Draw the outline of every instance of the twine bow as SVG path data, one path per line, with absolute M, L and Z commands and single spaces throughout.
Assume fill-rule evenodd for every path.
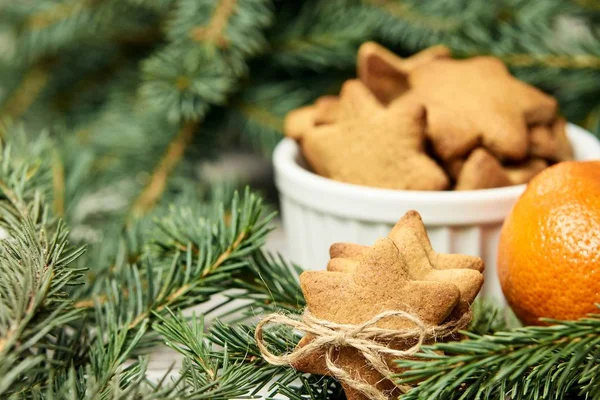
M 325 350 L 326 365 L 332 376 L 365 395 L 370 399 L 379 400 L 388 400 L 388 396 L 372 384 L 355 377 L 334 362 L 333 357 L 335 349 L 342 347 L 355 348 L 364 357 L 368 364 L 385 378 L 393 382 L 393 374 L 384 357 L 404 358 L 412 356 L 418 352 L 425 341 L 449 336 L 466 327 L 472 317 L 469 311 L 458 319 L 439 326 L 426 326 L 419 318 L 404 311 L 385 311 L 359 325 L 341 324 L 316 318 L 306 309 L 301 320 L 280 314 L 269 314 L 256 325 L 255 338 L 264 360 L 273 365 L 290 365 L 320 350 Z M 298 347 L 292 352 L 277 356 L 269 350 L 263 338 L 264 327 L 269 324 L 284 325 L 311 335 L 314 339 L 302 347 Z M 398 330 L 380 328 L 374 325 L 385 318 L 403 318 L 413 323 L 416 327 Z M 415 340 L 415 344 L 404 350 L 399 350 L 388 347 L 392 341 L 403 340 Z M 409 390 L 410 386 L 394 384 L 404 393 Z

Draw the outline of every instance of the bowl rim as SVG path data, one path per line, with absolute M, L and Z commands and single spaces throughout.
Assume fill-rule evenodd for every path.
M 357 220 L 376 222 L 393 222 L 401 208 L 418 210 L 424 218 L 435 224 L 461 225 L 494 223 L 503 220 L 517 199 L 525 190 L 526 184 L 498 188 L 463 191 L 422 191 L 383 189 L 340 182 L 320 176 L 308 170 L 300 164 L 302 159 L 300 147 L 294 140 L 286 138 L 277 145 L 273 154 L 276 186 L 281 195 L 303 206 L 317 210 L 322 213 Z M 568 124 L 567 134 L 576 151 L 585 153 L 577 159 L 600 159 L 600 141 L 589 132 L 573 124 Z
M 527 185 L 523 184 L 496 188 L 459 191 L 452 190 L 436 191 L 386 189 L 342 182 L 321 176 L 303 167 L 299 162 L 302 157 L 299 144 L 291 138 L 284 138 L 275 148 L 273 156 L 274 165 L 284 174 L 294 176 L 318 187 L 329 190 L 333 189 L 348 193 L 358 193 L 359 191 L 383 198 L 411 198 L 423 200 L 434 198 L 436 202 L 453 202 L 457 200 L 464 201 L 466 195 L 478 200 L 495 199 L 502 198 L 506 196 L 511 197 L 523 191 Z M 568 131 L 571 141 L 576 141 L 581 134 L 597 140 L 589 131 L 571 123 L 567 123 Z M 600 149 L 600 142 L 598 142 L 597 148 Z
M 327 191 L 335 190 L 341 193 L 359 195 L 361 191 L 365 196 L 375 196 L 379 198 L 392 200 L 399 198 L 427 201 L 431 199 L 439 203 L 465 201 L 465 194 L 478 201 L 507 197 L 511 198 L 525 190 L 525 184 L 497 188 L 462 191 L 447 190 L 443 191 L 407 190 L 386 189 L 342 182 L 321 176 L 303 167 L 299 162 L 302 157 L 299 146 L 293 139 L 285 138 L 277 146 L 274 153 L 274 163 L 283 175 L 292 176 L 313 186 L 317 189 L 323 189 Z

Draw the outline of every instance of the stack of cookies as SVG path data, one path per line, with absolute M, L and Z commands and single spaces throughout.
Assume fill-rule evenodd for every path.
M 339 96 L 322 96 L 312 105 L 293 110 L 285 119 L 285 134 L 299 142 L 305 159 L 317 174 L 342 182 L 389 189 L 410 190 L 467 190 L 491 188 L 526 183 L 537 173 L 553 163 L 572 159 L 573 153 L 567 137 L 565 120 L 557 115 L 557 103 L 555 99 L 513 77 L 501 61 L 492 57 L 478 57 L 462 60 L 452 59 L 449 49 L 437 45 L 404 60 L 379 45 L 370 42 L 362 45 L 358 55 L 358 78 L 345 82 Z
M 477 295 L 483 283 L 483 263 L 480 258 L 465 255 L 437 253 L 432 248 L 420 215 L 414 211 L 409 211 L 394 227 L 387 238 L 379 240 L 372 247 L 349 243 L 338 243 L 331 246 L 330 251 L 331 258 L 326 271 L 306 271 L 301 274 L 300 281 L 309 310 L 315 317 L 336 323 L 356 325 L 364 323 L 380 313 L 392 310 L 407 312 L 422 321 L 425 326 L 436 326 L 470 317 L 470 305 Z M 397 398 L 399 393 L 395 385 L 374 368 L 357 348 L 350 346 L 336 346 L 332 359 L 336 366 L 348 372 L 353 380 L 363 381 L 389 394 L 389 398 Z M 293 363 L 293 367 L 300 371 L 316 374 L 337 376 L 328 368 L 324 348 Z M 415 327 L 413 323 L 403 318 L 386 318 L 377 323 L 378 327 L 397 330 Z M 342 384 L 348 400 L 368 400 L 366 396 L 343 380 Z M 387 342 L 388 347 L 396 349 L 406 349 L 414 344 L 403 337 Z M 300 341 L 298 347 L 302 348 L 316 339 L 310 333 Z M 395 369 L 393 359 L 387 356 L 390 368 Z

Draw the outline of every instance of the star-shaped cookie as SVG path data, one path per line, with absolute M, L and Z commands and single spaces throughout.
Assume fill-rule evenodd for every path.
M 348 273 L 325 271 L 306 271 L 301 274 L 300 279 L 302 290 L 311 313 L 318 318 L 342 324 L 360 324 L 385 311 L 400 310 L 408 312 L 419 318 L 427 325 L 438 325 L 443 322 L 457 305 L 460 295 L 459 289 L 453 283 L 415 280 L 410 279 L 408 263 L 413 261 L 389 239 L 381 239 L 361 255 L 356 266 L 352 272 Z M 334 362 L 355 377 L 373 384 L 381 390 L 391 390 L 394 386 L 368 365 L 358 351 L 352 348 L 344 347 L 335 351 Z M 292 365 L 300 371 L 316 374 L 329 374 L 323 352 L 306 357 Z M 399 318 L 380 321 L 377 326 L 390 329 L 414 328 L 413 323 Z M 348 400 L 365 399 L 362 394 L 343 384 Z M 307 335 L 298 345 L 302 347 L 314 339 Z
M 400 98 L 385 107 L 379 102 L 360 80 L 349 80 L 344 85 L 341 92 L 335 121 L 320 125 L 315 124 L 297 131 L 304 131 L 299 141 L 306 159 L 315 172 L 322 176 L 347 183 L 392 189 L 427 190 L 444 190 L 449 184 L 449 180 L 439 165 L 425 153 L 425 112 L 422 105 L 407 98 Z
M 339 96 L 322 96 L 317 99 L 314 104 L 298 108 L 289 112 L 284 121 L 284 131 L 287 136 L 295 140 L 301 140 L 305 133 L 316 126 L 332 123 L 338 119 L 339 110 Z
M 366 42 L 360 46 L 357 58 L 357 74 L 360 80 L 371 90 L 381 103 L 388 104 L 409 89 L 408 74 L 417 67 L 430 62 L 436 59 L 451 58 L 451 52 L 447 47 L 440 45 L 431 47 L 404 59 L 380 45 L 374 42 Z
M 573 151 L 566 134 L 566 122 L 564 118 L 557 118 L 555 122 L 551 125 L 536 125 L 531 127 L 529 136 L 530 156 L 537 157 L 559 162 L 573 159 Z
M 416 67 L 437 58 L 448 58 L 451 54 L 449 49 L 441 45 L 428 48 L 406 59 L 401 59 L 395 54 L 374 42 L 367 42 L 360 47 L 357 59 L 357 73 L 359 78 L 372 92 L 382 104 L 386 105 L 408 89 L 408 84 L 406 74 Z M 290 112 L 285 118 L 284 130 L 287 136 L 297 140 L 301 139 L 304 133 L 314 126 L 335 122 L 340 118 L 339 100 L 338 96 L 322 96 L 312 105 L 301 107 Z
M 422 220 L 419 214 L 415 211 L 408 211 L 398 222 L 388 236 L 398 247 L 407 261 L 407 271 L 409 279 L 453 283 L 460 290 L 460 300 L 452 316 L 459 318 L 470 306 L 483 284 L 483 276 L 481 272 L 484 267 L 482 258 L 465 255 L 436 253 L 432 247 Z M 332 271 L 351 273 L 357 266 L 360 258 L 369 248 L 365 246 L 347 243 L 338 243 L 331 246 L 330 253 L 331 258 L 327 268 Z
M 377 65 L 377 68 L 362 68 L 361 79 L 384 102 L 393 100 L 399 96 L 411 96 L 426 107 L 428 116 L 427 131 L 436 152 L 443 160 L 464 156 L 480 143 L 501 160 L 521 160 L 527 156 L 528 144 L 527 126 L 551 124 L 556 115 L 557 103 L 555 99 L 511 76 L 505 65 L 498 59 L 491 57 L 474 57 L 467 60 L 457 60 L 449 58 L 449 54 L 434 47 L 414 56 L 414 61 L 404 60 L 378 45 L 374 50 L 359 50 L 359 74 L 363 65 Z M 393 78 L 397 82 L 393 89 L 381 83 Z M 367 42 L 368 49 L 373 49 L 373 44 Z M 382 77 L 377 75 L 386 70 Z
M 529 182 L 535 175 L 548 166 L 548 164 L 545 160 L 538 158 L 533 158 L 521 163 L 509 166 L 504 166 L 491 154 L 483 148 L 478 148 L 473 150 L 467 159 L 463 161 L 457 176 L 456 181 L 455 190 L 467 190 L 484 189 L 500 187 L 521 184 Z
M 464 155 L 480 143 L 500 160 L 521 160 L 527 156 L 528 146 L 528 125 L 551 123 L 555 117 L 557 108 L 556 100 L 535 88 L 515 79 L 500 60 L 490 57 L 477 57 L 467 60 L 444 59 L 425 64 L 413 70 L 409 76 L 410 92 L 425 104 L 428 112 L 428 134 L 438 155 L 443 159 Z

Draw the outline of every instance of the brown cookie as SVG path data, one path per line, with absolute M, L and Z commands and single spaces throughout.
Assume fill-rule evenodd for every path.
M 360 257 L 356 267 L 351 273 L 342 273 L 327 271 L 306 271 L 302 273 L 300 279 L 303 292 L 309 309 L 316 317 L 340 323 L 351 324 L 358 324 L 367 320 L 384 311 L 393 310 L 411 311 L 428 325 L 439 324 L 448 316 L 458 301 L 460 293 L 455 285 L 449 282 L 435 282 L 412 280 L 409 272 L 412 267 L 407 264 L 413 261 L 412 250 L 401 251 L 393 241 L 387 238 L 379 240 Z M 387 321 L 381 321 L 378 326 L 396 329 L 409 327 L 413 324 L 400 318 Z
M 436 269 L 458 269 L 465 268 L 474 270 L 480 272 L 484 271 L 484 263 L 480 257 L 457 254 L 438 253 L 433 249 L 425 227 L 419 214 L 415 211 L 408 211 L 402 219 L 395 226 L 388 237 L 394 240 L 394 232 L 401 226 L 406 225 L 410 226 L 427 255 L 430 264 Z M 363 245 L 351 243 L 343 243 L 335 243 L 330 246 L 330 261 L 346 259 L 357 261 L 370 247 Z M 341 272 L 349 272 L 343 270 L 344 268 L 340 267 Z
M 351 371 L 354 378 L 358 377 L 362 380 L 374 385 L 379 390 L 387 393 L 390 399 L 396 399 L 401 393 L 391 381 L 382 378 L 381 374 L 369 365 L 355 348 L 343 347 L 335 352 L 334 361 L 336 365 L 340 366 L 346 370 Z M 307 357 L 297 362 L 293 366 L 296 370 L 317 375 L 329 375 L 325 360 L 325 354 L 322 352 Z M 342 386 L 347 400 L 371 400 L 360 392 L 347 385 L 342 382 Z M 304 339 L 298 346 L 303 346 L 309 343 L 309 339 Z M 386 358 L 388 365 L 393 365 L 394 360 L 390 357 Z
M 449 177 L 455 182 L 458 178 L 467 159 L 459 158 L 444 161 L 444 167 Z
M 529 151 L 531 156 L 558 162 L 565 161 L 573 159 L 573 154 L 571 145 L 566 134 L 566 121 L 562 118 L 557 118 L 555 122 L 551 125 L 535 125 L 530 128 L 529 135 Z
M 315 126 L 315 120 L 316 108 L 313 104 L 309 106 L 306 106 L 295 109 L 287 113 L 284 122 L 284 132 L 286 136 L 298 141 L 302 139 L 303 136 L 307 131 Z
M 410 89 L 405 95 L 413 96 L 426 107 L 428 115 L 427 130 L 436 154 L 444 160 L 448 160 L 464 156 L 480 144 L 501 160 L 522 160 L 527 156 L 529 144 L 527 126 L 536 123 L 550 123 L 555 117 L 557 106 L 556 100 L 531 86 L 525 84 L 512 77 L 502 62 L 494 57 L 475 57 L 467 60 L 438 59 L 415 68 L 408 76 Z
M 518 164 L 514 164 L 507 166 L 503 166 L 496 158 L 483 148 L 476 148 L 471 154 L 464 164 L 457 179 L 455 190 L 469 190 L 484 189 L 514 185 L 523 184 L 529 182 L 535 175 L 548 166 L 546 161 L 538 158 L 530 159 Z
M 400 98 L 386 107 L 381 105 L 361 81 L 355 80 L 345 82 L 340 95 L 338 120 L 333 123 L 313 127 L 304 133 L 301 144 L 304 155 L 309 164 L 317 174 L 343 182 L 389 189 L 430 190 L 443 190 L 450 184 L 444 172 L 434 160 L 424 153 L 425 118 L 423 106 L 408 99 Z
M 553 137 L 554 136 L 550 125 L 533 125 L 529 131 L 529 143 L 530 147 L 529 149 L 530 155 L 535 157 L 550 158 L 556 154 L 557 150 L 557 144 Z
M 402 310 L 412 313 L 428 325 L 438 325 L 447 320 L 453 314 L 458 317 L 458 310 L 466 311 L 461 304 L 468 305 L 477 294 L 483 279 L 480 272 L 484 267 L 480 258 L 468 256 L 436 253 L 431 247 L 425 228 L 418 213 L 410 211 L 393 228 L 388 239 L 380 239 L 372 247 L 343 243 L 333 244 L 330 249 L 331 262 L 329 271 L 306 271 L 300 277 L 302 289 L 309 309 L 316 317 L 339 323 L 360 324 L 385 311 Z M 389 392 L 390 398 L 399 395 L 393 385 L 367 364 L 362 355 L 354 348 L 342 347 L 335 350 L 333 358 L 336 365 L 351 373 L 353 378 L 357 378 L 376 386 L 380 390 Z M 298 370 L 315 374 L 329 375 L 325 359 L 325 354 L 323 350 L 293 364 Z M 395 318 L 381 321 L 378 326 L 393 329 L 411 328 L 411 322 Z M 348 399 L 353 400 L 367 399 L 364 395 L 343 384 Z M 389 346 L 400 349 L 409 347 L 411 343 L 396 341 Z M 315 339 L 308 334 L 298 345 L 303 347 Z M 386 359 L 387 363 L 393 368 L 393 359 Z
M 339 120 L 341 110 L 340 107 L 340 101 L 338 96 L 329 95 L 320 97 L 316 100 L 315 105 L 316 110 L 314 124 L 316 126 L 333 123 Z
M 368 250 L 369 246 L 362 245 L 350 243 L 343 243 L 335 243 L 330 246 L 329 253 L 331 259 L 338 258 L 347 258 L 354 259 L 358 260 L 359 257 L 363 255 L 366 250 Z
M 512 184 L 515 185 L 527 183 L 536 175 L 544 169 L 548 167 L 548 162 L 542 159 L 531 159 L 517 165 L 506 166 L 505 171 Z
M 480 272 L 484 271 L 484 264 L 482 259 L 478 257 L 460 254 L 454 254 L 438 253 L 433 249 L 421 217 L 416 211 L 409 211 L 399 221 L 392 230 L 388 236 L 395 242 L 400 243 L 396 233 L 400 228 L 404 227 L 412 229 L 420 244 L 426 252 L 429 263 L 436 269 L 471 269 Z
M 465 162 L 456 181 L 455 190 L 469 190 L 493 188 L 512 185 L 512 183 L 505 171 L 504 168 L 497 159 L 484 148 L 476 148 L 470 155 Z
M 557 150 L 556 157 L 551 160 L 562 161 L 573 160 L 575 156 L 573 150 L 571 143 L 567 135 L 567 123 L 565 119 L 561 117 L 558 117 L 552 126 L 552 130 L 557 144 Z
M 456 316 L 462 315 L 470 306 L 483 284 L 483 261 L 478 257 L 455 254 L 441 254 L 434 251 L 429 240 L 424 224 L 419 214 L 415 211 L 408 211 L 400 220 L 391 231 L 388 237 L 395 243 L 407 259 L 408 273 L 409 277 L 415 280 L 449 282 L 457 286 L 461 295 Z M 339 243 L 331 246 L 330 253 L 336 256 L 328 262 L 327 270 L 350 273 L 357 267 L 361 255 L 368 251 L 368 247 L 346 243 Z
M 365 42 L 359 49 L 357 59 L 357 73 L 359 78 L 373 93 L 383 104 L 388 104 L 403 93 L 409 88 L 408 84 L 407 75 L 411 71 L 421 65 L 439 58 L 449 58 L 451 55 L 450 50 L 444 46 L 434 46 L 424 50 L 406 59 L 402 59 L 392 52 L 374 42 Z
M 501 159 L 521 160 L 527 155 L 527 125 L 540 124 L 550 124 L 556 116 L 557 105 L 556 100 L 533 87 L 512 77 L 502 62 L 494 57 L 477 57 L 466 60 L 452 60 L 448 49 L 438 46 L 427 49 L 408 59 L 403 59 L 377 44 L 370 42 L 364 44 L 359 51 L 357 63 L 359 77 L 380 100 L 385 104 L 408 92 L 417 92 L 418 101 L 422 102 L 431 114 L 428 123 L 428 130 L 438 155 L 445 160 L 464 156 L 481 142 L 495 155 Z
M 286 136 L 298 141 L 300 141 L 306 132 L 316 126 L 332 123 L 336 121 L 339 117 L 339 98 L 336 96 L 322 96 L 316 100 L 314 104 L 298 108 L 289 112 L 284 119 L 284 132 Z
M 408 261 L 391 239 L 382 239 L 361 256 L 355 269 L 350 273 L 345 273 L 326 271 L 305 271 L 300 276 L 301 285 L 308 307 L 312 314 L 318 318 L 342 324 L 360 324 L 385 311 L 394 310 L 406 311 L 416 316 L 428 325 L 437 325 L 446 319 L 458 302 L 460 293 L 457 287 L 451 283 L 411 280 L 408 274 Z M 335 351 L 334 360 L 337 365 L 349 372 L 356 378 L 366 381 L 384 390 L 394 387 L 383 380 L 381 375 L 368 366 L 360 354 L 354 349 L 345 347 Z M 329 374 L 323 352 L 302 359 L 293 365 L 296 369 L 313 374 Z M 401 329 L 414 327 L 412 323 L 400 318 L 379 321 L 377 326 L 390 329 Z M 352 400 L 365 399 L 363 395 L 344 385 L 347 397 Z M 298 346 L 303 346 L 314 339 L 310 336 L 305 336 Z

